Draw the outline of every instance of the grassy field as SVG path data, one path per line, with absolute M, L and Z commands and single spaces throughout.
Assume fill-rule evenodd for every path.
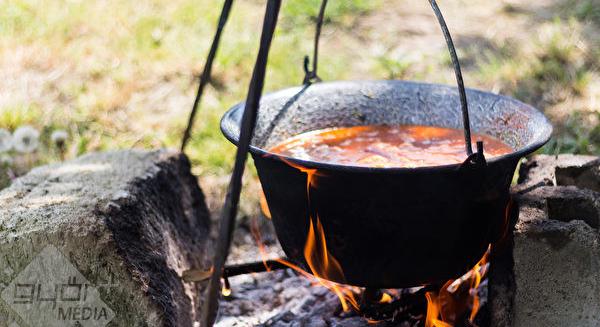
M 12 130 L 24 124 L 31 124 L 41 131 L 42 147 L 35 155 L 25 158 L 15 155 L 17 173 L 33 165 L 60 159 L 48 140 L 50 133 L 58 128 L 69 131 L 67 157 L 98 150 L 137 147 L 177 147 L 192 103 L 197 81 L 219 14 L 221 1 L 195 0 L 145 0 L 135 1 L 101 0 L 12 0 L 0 2 L 0 127 Z M 598 70 L 600 63 L 600 0 L 489 1 L 481 0 L 448 0 L 441 3 L 459 48 L 467 85 L 517 97 L 542 109 L 554 120 L 557 136 L 543 151 L 550 153 L 567 152 L 600 154 L 600 74 Z M 453 76 L 442 38 L 427 1 L 331 0 L 323 33 L 320 74 L 325 80 L 393 78 L 453 83 Z M 196 172 L 208 183 L 222 184 L 231 167 L 234 148 L 225 141 L 218 128 L 219 118 L 227 108 L 244 98 L 258 43 L 264 0 L 236 1 L 214 69 L 214 79 L 205 95 L 188 151 Z M 302 78 L 302 58 L 311 51 L 314 19 L 320 0 L 285 0 L 269 63 L 266 89 L 271 90 L 299 84 Z

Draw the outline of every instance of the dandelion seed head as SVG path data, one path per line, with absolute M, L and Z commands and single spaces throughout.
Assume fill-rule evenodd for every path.
M 13 135 L 13 145 L 16 151 L 23 153 L 30 153 L 36 150 L 39 144 L 39 131 L 32 127 L 33 126 L 25 125 L 16 129 Z
M 59 145 L 61 145 L 65 143 L 68 138 L 68 133 L 64 130 L 56 130 L 52 132 L 51 136 L 51 140 L 54 144 Z

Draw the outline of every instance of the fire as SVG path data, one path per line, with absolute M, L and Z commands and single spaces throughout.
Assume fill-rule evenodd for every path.
M 381 299 L 380 298 L 379 303 L 392 303 L 393 299 L 391 295 L 387 293 L 383 293 Z
M 355 310 L 359 310 L 359 305 L 354 295 L 353 288 L 345 286 L 329 281 L 330 279 L 339 280 L 345 280 L 341 266 L 337 260 L 331 255 L 327 249 L 324 231 L 318 216 L 314 225 L 312 219 L 310 219 L 310 225 L 307 239 L 304 250 L 305 259 L 312 273 L 317 279 L 319 283 L 337 295 L 340 300 L 343 310 L 348 311 L 351 305 Z
M 270 272 L 271 268 L 267 263 L 268 254 L 262 239 L 256 216 L 251 219 L 250 230 L 252 235 L 258 247 L 259 253 L 262 261 L 266 269 L 266 271 Z
M 260 198 L 260 203 L 261 209 L 264 215 L 269 219 L 271 219 L 271 214 L 269 206 L 263 191 L 261 189 Z
M 476 317 L 482 304 L 478 292 L 481 282 L 485 277 L 489 268 L 489 259 L 492 245 L 490 244 L 485 254 L 470 271 L 458 279 L 449 281 L 437 292 L 426 292 L 427 305 L 426 327 L 439 327 L 452 326 L 456 320 L 462 316 L 470 310 L 468 317 L 469 321 L 473 324 Z M 500 240 L 497 244 L 501 244 L 506 238 L 510 225 L 510 214 L 514 204 L 510 198 L 505 211 L 505 219 Z
M 285 161 L 289 165 L 308 175 L 306 188 L 309 211 L 309 228 L 303 254 L 310 270 L 310 273 L 288 261 L 279 259 L 278 261 L 313 281 L 313 285 L 321 285 L 337 295 L 344 311 L 352 309 L 360 313 L 360 307 L 356 297 L 360 288 L 339 284 L 330 280 L 345 281 L 343 270 L 339 262 L 328 250 L 325 231 L 318 214 L 311 205 L 311 190 L 317 186 L 317 177 L 322 176 L 316 169 L 310 169 Z M 481 306 L 478 289 L 487 272 L 489 266 L 488 261 L 491 249 L 491 244 L 481 260 L 466 274 L 455 280 L 450 280 L 437 292 L 430 291 L 425 293 L 427 304 L 427 312 L 425 318 L 425 327 L 452 327 L 460 318 L 468 316 L 469 321 L 473 323 Z M 257 222 L 253 221 L 251 230 L 266 268 L 270 271 L 266 263 L 267 253 L 261 238 Z M 401 296 L 396 290 L 385 290 L 378 301 L 382 304 L 391 303 Z M 266 216 L 271 217 L 264 193 L 261 198 L 261 207 Z M 377 321 L 368 319 L 368 323 L 377 323 Z
M 358 310 L 358 303 L 354 295 L 357 289 L 353 287 L 340 285 L 325 279 L 337 276 L 343 278 L 341 267 L 335 258 L 328 253 L 321 223 L 317 220 L 317 228 L 314 227 L 311 219 L 310 224 L 309 233 L 304 252 L 308 263 L 312 273 L 307 272 L 298 266 L 288 261 L 281 259 L 275 259 L 280 263 L 285 265 L 307 278 L 313 280 L 313 285 L 319 285 L 325 287 L 338 296 L 341 304 L 344 311 L 348 311 L 351 307 Z M 257 222 L 254 218 L 251 224 L 251 232 L 258 246 L 259 252 L 267 271 L 272 271 L 267 262 L 268 254 L 262 241 L 262 239 Z
M 359 309 L 359 305 L 355 295 L 359 288 L 338 284 L 328 279 L 340 280 L 344 280 L 344 275 L 341 266 L 335 257 L 328 252 L 324 228 L 317 214 L 313 220 L 313 214 L 309 214 L 309 228 L 304 249 L 304 256 L 311 272 L 308 272 L 290 262 L 280 259 L 276 260 L 292 269 L 313 281 L 313 285 L 319 285 L 325 287 L 338 296 L 344 312 L 350 310 L 350 308 Z M 307 174 L 307 183 L 306 188 L 309 208 L 311 208 L 310 200 L 311 188 L 316 187 L 316 178 L 319 174 L 317 169 L 310 169 L 285 161 L 289 165 Z M 271 271 L 267 264 L 267 252 L 261 238 L 257 223 L 254 219 L 251 225 L 252 234 L 258 246 L 261 257 L 268 271 Z M 266 200 L 263 193 L 261 200 L 261 207 L 265 215 L 270 218 L 270 211 Z
M 458 319 L 470 311 L 469 316 L 469 320 L 472 324 L 481 306 L 481 302 L 478 292 L 479 287 L 488 270 L 488 261 L 491 249 L 491 244 L 481 260 L 467 273 L 456 280 L 450 280 L 437 292 L 426 292 L 427 306 L 425 327 L 440 327 L 453 326 Z
M 313 275 L 321 285 L 325 287 L 337 295 L 340 300 L 343 310 L 348 311 L 351 307 L 359 311 L 359 305 L 354 294 L 355 288 L 338 284 L 330 281 L 333 280 L 343 281 L 345 279 L 341 266 L 337 260 L 328 250 L 325 236 L 325 232 L 317 212 L 314 219 L 311 213 L 309 217 L 309 229 L 304 250 L 304 257 Z M 307 174 L 307 182 L 306 186 L 309 210 L 312 210 L 311 205 L 311 188 L 316 187 L 318 173 L 317 169 L 309 169 L 289 162 L 285 162 L 289 165 Z
M 487 273 L 489 257 L 491 249 L 491 244 L 483 257 L 475 266 L 471 271 L 472 276 L 471 281 L 471 285 L 470 292 L 473 299 L 473 303 L 471 313 L 469 318 L 470 322 L 473 322 L 477 314 L 480 307 L 480 299 L 478 293 L 478 289 L 485 274 Z
M 318 217 L 316 220 L 316 228 L 313 224 L 312 218 L 310 221 L 310 225 L 307 240 L 305 245 L 304 254 L 306 260 L 312 272 L 317 276 L 322 277 L 327 279 L 340 280 L 344 278 L 341 267 L 338 261 L 328 252 L 323 227 Z
M 427 306 L 427 310 L 425 327 L 452 327 L 453 325 L 438 319 L 441 313 L 441 307 L 440 303 L 438 296 L 430 292 L 426 292 Z

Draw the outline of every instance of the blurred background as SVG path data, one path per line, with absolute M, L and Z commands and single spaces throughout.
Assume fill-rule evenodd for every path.
M 223 1 L 205 0 L 53 0 L 0 0 L 0 127 L 11 133 L 23 126 L 18 135 L 26 147 L 7 149 L 2 147 L 4 133 L 0 133 L 0 185 L 5 186 L 15 177 L 40 164 L 71 158 L 88 152 L 120 148 L 178 147 Z M 440 4 L 457 44 L 467 86 L 512 96 L 542 109 L 554 121 L 556 137 L 541 151 L 547 153 L 581 153 L 600 154 L 600 32 L 600 0 L 540 0 L 536 1 L 442 0 Z M 322 37 L 319 75 L 325 80 L 348 79 L 409 79 L 454 84 L 454 77 L 443 38 L 427 1 L 389 0 L 329 0 Z M 245 97 L 257 49 L 265 1 L 237 0 L 234 5 L 213 70 L 213 80 L 205 93 L 187 152 L 213 210 L 219 206 L 232 164 L 234 149 L 221 135 L 218 123 L 223 112 Z M 321 0 L 285 0 L 270 57 L 265 91 L 298 85 L 303 79 L 302 61 L 304 56 L 312 52 L 314 24 Z M 256 177 L 252 170 L 246 177 L 246 213 L 256 210 Z

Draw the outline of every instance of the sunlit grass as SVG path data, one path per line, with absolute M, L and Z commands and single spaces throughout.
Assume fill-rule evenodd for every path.
M 0 42 L 5 48 L 33 45 L 43 47 L 58 61 L 71 63 L 76 77 L 56 86 L 68 105 L 56 109 L 55 104 L 39 103 L 12 105 L 0 109 L 0 126 L 12 130 L 23 124 L 34 124 L 40 129 L 63 124 L 71 132 L 70 155 L 113 148 L 169 146 L 178 147 L 197 81 L 220 11 L 221 3 L 206 0 L 142 1 L 133 3 L 115 0 L 99 1 L 67 1 L 18 0 L 0 3 Z M 219 129 L 219 120 L 223 112 L 235 103 L 244 99 L 257 48 L 264 7 L 261 3 L 241 1 L 235 3 L 214 67 L 214 80 L 202 104 L 188 152 L 199 173 L 224 174 L 230 169 L 234 147 L 224 140 Z M 287 0 L 282 9 L 282 24 L 278 30 L 270 57 L 266 90 L 298 85 L 303 77 L 302 58 L 311 51 L 312 23 L 321 1 Z M 179 110 L 157 126 L 152 117 L 161 108 L 128 108 L 139 92 L 147 95 L 149 84 L 159 84 L 161 79 L 176 84 L 175 88 L 189 99 Z M 345 17 L 354 18 L 378 7 L 378 2 L 355 0 L 331 4 L 328 13 L 334 23 L 346 23 Z M 323 69 L 324 74 L 343 76 L 344 63 L 336 63 Z
M 361 15 L 376 9 L 382 4 L 382 0 L 354 0 L 350 1 L 329 1 L 326 10 L 325 21 L 343 24 L 351 23 Z M 282 12 L 282 16 L 287 20 L 286 24 L 293 26 L 297 24 L 304 24 L 315 21 L 320 9 L 321 0 L 293 0 L 285 3 Z
M 220 11 L 221 1 L 197 0 L 145 0 L 134 2 L 113 0 L 97 1 L 71 0 L 65 1 L 14 0 L 0 2 L 0 55 L 10 59 L 23 49 L 27 50 L 20 64 L 24 75 L 33 72 L 60 77 L 42 83 L 33 93 L 40 94 L 15 101 L 0 101 L 0 127 L 12 130 L 24 124 L 36 125 L 45 140 L 50 132 L 58 128 L 67 130 L 70 136 L 68 156 L 114 148 L 179 146 L 181 136 Z M 527 42 L 497 42 L 491 38 L 491 49 L 479 47 L 475 44 L 457 49 L 464 63 L 467 85 L 510 95 L 544 109 L 552 108 L 589 95 L 591 86 L 599 80 L 598 67 L 600 59 L 597 41 L 587 37 L 585 26 L 598 23 L 597 0 L 565 2 L 553 20 L 534 23 Z M 213 70 L 213 81 L 207 89 L 187 152 L 194 166 L 194 172 L 203 175 L 223 175 L 230 171 L 235 148 L 220 134 L 219 121 L 224 111 L 245 98 L 258 44 L 264 6 L 262 1 L 236 1 Z M 330 1 L 326 14 L 325 36 L 318 73 L 326 80 L 356 78 L 353 74 L 357 66 L 366 73 L 359 78 L 410 79 L 454 83 L 446 50 L 430 56 L 420 55 L 416 49 L 403 48 L 381 51 L 359 65 L 356 52 L 371 50 L 358 48 L 353 52 L 335 45 L 353 41 L 359 46 L 368 43 L 369 30 L 359 32 L 361 19 L 395 4 L 381 1 L 353 0 L 349 1 Z M 299 84 L 303 76 L 302 63 L 304 56 L 311 53 L 315 19 L 321 0 L 290 0 L 284 2 L 269 61 L 265 90 L 270 91 Z M 572 122 L 559 129 L 562 144 L 552 143 L 548 151 L 600 152 L 593 125 L 587 124 L 579 130 L 571 129 L 582 124 Z M 56 153 L 42 150 L 38 157 L 40 163 L 56 160 Z M 520 8 L 505 9 L 505 15 L 522 15 Z M 591 110 L 585 106 L 571 110 Z
M 547 154 L 569 153 L 580 154 L 600 154 L 600 113 L 589 113 L 575 112 L 567 118 L 563 124 L 559 126 L 561 137 L 553 139 L 543 150 Z

